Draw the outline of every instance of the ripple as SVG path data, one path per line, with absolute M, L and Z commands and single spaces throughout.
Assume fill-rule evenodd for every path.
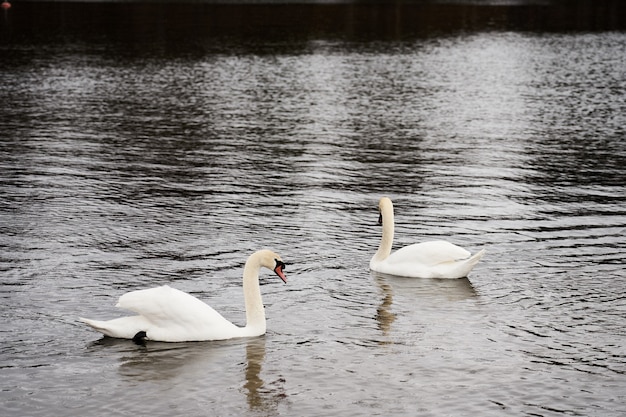
M 247 48 L 186 56 L 118 57 L 110 51 L 73 44 L 37 50 L 34 58 L 10 60 L 0 106 L 10 117 L 0 150 L 1 318 L 5 410 L 13 414 L 39 415 L 96 410 L 125 414 L 240 415 L 252 412 L 264 415 L 301 415 L 454 414 L 620 415 L 625 365 L 624 231 L 626 227 L 623 131 L 623 34 L 541 34 L 488 32 L 393 42 L 306 41 L 295 51 L 280 43 L 250 54 Z M 277 250 L 287 263 L 287 286 L 265 271 L 260 275 L 269 331 L 264 338 L 219 343 L 137 346 L 129 342 L 105 339 L 76 323 L 76 316 L 119 317 L 114 301 L 125 291 L 168 283 L 199 297 L 239 325 L 245 320 L 240 278 L 247 255 L 263 246 Z M 396 202 L 396 247 L 429 239 L 446 239 L 474 250 L 485 247 L 488 252 L 466 280 L 416 280 L 371 273 L 367 265 L 380 240 L 376 202 L 384 194 Z

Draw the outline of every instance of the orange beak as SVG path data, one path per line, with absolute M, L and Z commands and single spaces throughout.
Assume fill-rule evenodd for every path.
M 284 269 L 286 265 L 281 261 L 276 260 L 277 265 L 276 266 L 274 270 L 275 273 L 282 279 L 284 283 L 287 283 L 287 279 L 284 273 Z

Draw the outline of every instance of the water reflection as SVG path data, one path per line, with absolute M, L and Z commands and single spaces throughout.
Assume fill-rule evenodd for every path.
M 383 297 L 380 304 L 377 309 L 376 318 L 379 328 L 384 336 L 388 336 L 390 333 L 391 327 L 396 318 L 396 314 L 391 311 L 393 300 L 393 288 L 380 273 L 372 271 L 376 282 L 383 293 Z
M 422 278 L 418 279 L 402 277 L 370 271 L 375 280 L 385 295 L 391 296 L 394 292 L 413 297 L 421 300 L 444 299 L 448 301 L 458 301 L 476 297 L 478 294 L 470 280 L 467 277 L 459 279 L 426 279 Z
M 217 1 L 177 2 L 174 8 L 167 2 L 89 2 L 85 4 L 77 2 L 20 2 L 0 20 L 0 34 L 9 39 L 25 35 L 44 42 L 52 38 L 77 38 L 97 42 L 103 39 L 133 45 L 135 53 L 145 53 L 146 47 L 173 53 L 201 53 L 204 48 L 225 50 L 224 41 L 234 36 L 253 38 L 258 48 L 258 39 L 275 40 L 333 37 L 368 39 L 397 39 L 482 30 L 570 31 L 575 30 L 619 30 L 624 28 L 625 20 L 616 17 L 624 15 L 624 3 L 618 0 L 564 2 L 555 0 L 526 0 L 517 2 L 461 1 L 315 1 L 292 2 L 276 1 L 241 2 Z M 201 41 L 217 37 L 221 42 Z
M 468 278 L 456 279 L 417 279 L 401 277 L 370 271 L 372 276 L 382 293 L 382 298 L 376 312 L 376 319 L 378 327 L 384 336 L 390 336 L 393 332 L 392 326 L 398 315 L 394 311 L 394 296 L 401 299 L 400 304 L 409 303 L 419 309 L 429 309 L 436 308 L 445 310 L 454 308 L 454 303 L 477 297 L 477 292 Z
M 137 382 L 166 383 L 174 387 L 177 380 L 185 381 L 183 388 L 189 390 L 194 383 L 201 387 L 220 379 L 225 380 L 241 374 L 243 388 L 249 409 L 260 412 L 264 415 L 275 415 L 279 405 L 287 399 L 284 376 L 278 375 L 276 379 L 270 382 L 264 380 L 262 373 L 266 357 L 266 336 L 261 337 L 213 342 L 168 343 L 148 342 L 144 345 L 138 345 L 127 340 L 104 337 L 88 345 L 88 351 L 103 353 L 102 349 L 106 349 L 106 356 L 115 355 L 119 361 L 118 372 L 124 379 L 131 379 Z M 245 360 L 237 359 L 244 344 L 245 346 Z M 236 368 L 243 364 L 243 374 Z M 207 381 L 208 376 L 212 381 Z
M 265 347 L 265 338 L 263 337 L 253 339 L 256 343 L 248 342 L 246 346 L 246 355 L 245 380 L 244 387 L 247 391 L 247 402 L 251 410 L 252 409 L 258 408 L 263 409 L 264 403 L 263 399 L 259 391 L 264 388 L 264 382 L 260 375 L 266 352 Z
M 275 415 L 279 404 L 288 398 L 284 387 L 285 379 L 282 375 L 276 380 L 267 385 L 261 376 L 262 366 L 265 360 L 266 350 L 266 337 L 250 338 L 246 344 L 246 355 L 245 382 L 244 387 L 247 391 L 247 402 L 250 410 L 261 411 L 266 415 Z
M 148 342 L 144 345 L 138 345 L 128 340 L 104 337 L 90 345 L 91 350 L 97 347 L 113 348 L 119 362 L 118 373 L 124 377 L 139 381 L 164 381 L 178 378 L 191 379 L 193 375 L 198 376 L 206 372 L 219 363 L 228 363 L 226 358 L 229 354 L 229 344 L 225 342 L 189 343 L 170 343 Z

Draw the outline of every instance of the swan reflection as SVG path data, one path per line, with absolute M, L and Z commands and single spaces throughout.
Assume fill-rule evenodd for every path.
M 183 377 L 187 379 L 194 378 L 201 380 L 206 373 L 213 372 L 222 364 L 227 363 L 227 357 L 231 354 L 234 344 L 228 341 L 208 342 L 184 342 L 180 343 L 148 342 L 142 346 L 128 340 L 108 337 L 104 337 L 91 344 L 92 348 L 105 346 L 114 349 L 120 364 L 117 370 L 121 376 L 140 381 L 168 381 L 172 379 Z
M 242 387 L 241 391 L 245 396 L 245 407 L 251 410 L 259 411 L 266 415 L 276 415 L 278 407 L 287 397 L 284 387 L 285 379 L 280 375 L 268 383 L 262 378 L 262 370 L 266 355 L 266 337 L 257 337 L 224 341 L 171 343 L 157 342 L 148 342 L 144 345 L 138 345 L 129 340 L 104 337 L 88 345 L 88 349 L 110 357 L 115 357 L 119 362 L 118 373 L 123 378 L 141 382 L 164 383 L 171 389 L 188 387 L 191 383 L 195 384 L 199 391 L 209 396 L 220 394 L 215 392 L 215 379 L 227 380 L 234 378 L 232 382 Z M 245 359 L 241 349 L 245 344 Z M 191 394 L 187 392 L 180 397 Z M 243 373 L 240 371 L 243 364 Z
M 429 279 L 400 277 L 374 271 L 370 271 L 373 278 L 382 292 L 382 297 L 376 313 L 376 318 L 379 328 L 384 336 L 390 336 L 392 325 L 399 315 L 393 311 L 394 296 L 397 304 L 408 305 L 412 308 L 430 309 L 435 308 L 452 308 L 452 303 L 476 297 L 477 293 L 468 278 L 452 279 Z
M 266 351 L 265 345 L 266 341 L 265 337 L 258 337 L 249 339 L 246 346 L 246 355 L 245 382 L 244 387 L 247 392 L 247 401 L 248 405 L 251 410 L 263 411 L 267 415 L 273 415 L 277 414 L 278 405 L 287 398 L 284 387 L 285 379 L 281 376 L 276 380 L 267 385 L 261 376 L 262 364 L 264 363 Z
M 375 278 L 383 294 L 383 297 L 381 303 L 377 309 L 376 318 L 379 328 L 384 336 L 388 336 L 392 325 L 396 318 L 396 314 L 391 311 L 393 300 L 393 288 L 389 284 L 378 277 Z M 375 274 L 382 275 L 378 273 L 372 272 Z

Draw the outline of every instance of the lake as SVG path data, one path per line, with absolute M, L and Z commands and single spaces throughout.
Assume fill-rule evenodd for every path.
M 623 416 L 626 412 L 626 23 L 623 2 L 502 1 L 498 2 L 299 3 L 44 3 L 15 1 L 0 19 L 0 319 L 0 414 L 15 416 L 87 415 L 218 416 Z M 167 284 L 195 295 L 240 326 L 245 322 L 241 281 L 245 258 L 261 247 L 274 249 L 286 263 L 287 285 L 268 271 L 261 273 L 261 289 L 268 319 L 266 336 L 215 342 L 138 344 L 105 337 L 77 321 L 79 317 L 106 319 L 128 314 L 114 306 L 124 292 Z M 383 195 L 395 201 L 396 247 L 443 238 L 475 252 L 485 247 L 487 253 L 467 278 L 454 280 L 402 278 L 370 272 L 368 265 L 380 241 L 377 204 Z

